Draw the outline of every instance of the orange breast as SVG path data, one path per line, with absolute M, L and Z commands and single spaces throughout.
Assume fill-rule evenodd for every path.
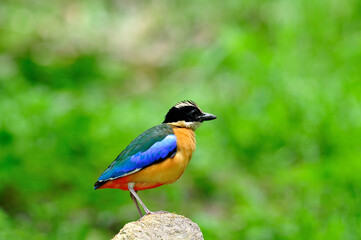
M 195 139 L 195 134 L 193 130 L 188 128 L 182 128 L 174 127 L 173 130 L 175 135 L 177 139 L 177 151 L 174 157 L 165 160 L 159 163 L 152 165 L 141 170 L 133 174 L 107 182 L 100 188 L 119 188 L 123 190 L 128 190 L 127 184 L 130 182 L 135 182 L 134 190 L 141 190 L 153 188 L 166 184 L 169 184 L 175 181 L 182 175 L 190 160 L 195 149 L 196 144 Z

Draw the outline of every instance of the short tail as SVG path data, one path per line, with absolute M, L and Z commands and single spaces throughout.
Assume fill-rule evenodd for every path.
M 98 181 L 94 184 L 94 188 L 95 190 L 99 188 L 107 182 L 108 181 Z

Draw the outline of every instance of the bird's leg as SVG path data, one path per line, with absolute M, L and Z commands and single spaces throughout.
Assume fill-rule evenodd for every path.
M 143 217 L 143 215 L 139 207 L 138 203 L 136 199 L 130 191 L 130 196 L 133 201 L 135 204 L 139 213 L 140 217 Z M 135 192 L 137 192 L 136 190 Z
M 134 188 L 135 183 L 134 182 L 130 182 L 129 184 L 128 182 L 128 189 L 131 193 L 133 195 L 143 208 L 145 212 L 146 216 L 147 214 L 151 214 L 152 212 L 148 210 L 148 209 L 145 205 L 141 200 L 140 198 L 135 191 Z

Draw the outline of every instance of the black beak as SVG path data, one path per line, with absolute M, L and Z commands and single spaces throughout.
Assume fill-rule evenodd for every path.
M 200 120 L 201 122 L 204 121 L 208 121 L 213 120 L 217 118 L 215 115 L 208 113 L 204 113 L 200 116 Z

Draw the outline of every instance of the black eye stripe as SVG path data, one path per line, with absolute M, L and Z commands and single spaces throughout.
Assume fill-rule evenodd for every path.
M 192 115 L 193 115 L 197 113 L 198 112 L 194 109 L 192 110 L 187 114 Z
M 200 115 L 202 115 L 202 113 L 199 108 L 198 108 L 194 106 L 184 106 L 180 107 L 173 107 L 167 114 L 164 122 L 173 122 L 182 121 L 191 122 L 198 121 Z

